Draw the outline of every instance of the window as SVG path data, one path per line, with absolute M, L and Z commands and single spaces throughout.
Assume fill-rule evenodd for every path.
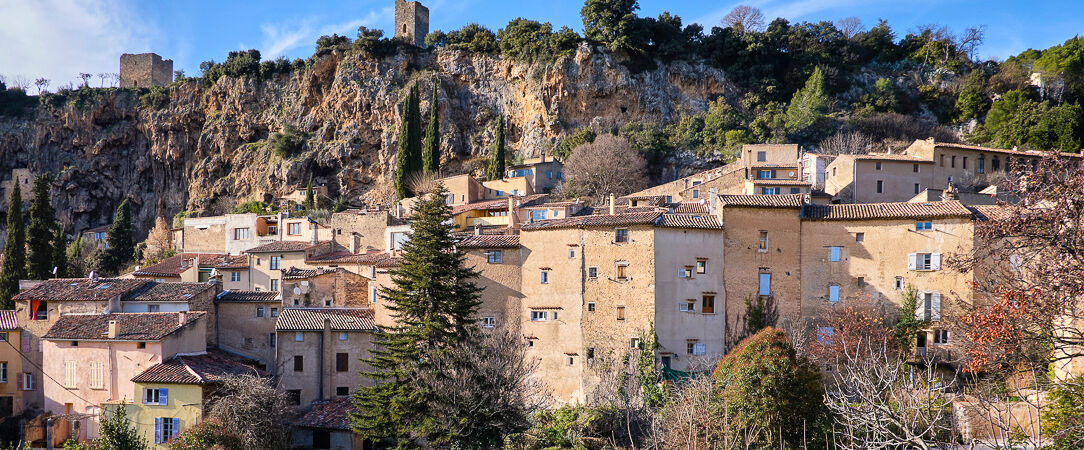
M 268 336 L 268 345 L 271 347 L 276 347 L 277 339 L 277 335 L 274 333 L 269 333 Z
M 8 383 L 8 362 L 0 362 L 0 383 Z
M 147 307 L 147 312 L 160 312 L 160 305 L 154 304 L 148 304 Z
M 693 278 L 693 270 L 694 270 L 693 266 L 684 266 L 683 268 L 678 270 L 679 278 L 684 278 L 689 279 Z
M 594 357 L 594 348 L 592 347 L 590 347 L 586 349 L 586 357 L 589 359 L 593 359 Z
M 233 228 L 233 240 L 245 240 L 249 239 L 249 228 Z
M 265 316 L 265 308 L 263 307 L 256 307 L 255 313 L 256 317 L 257 317 L 261 318 Z
M 33 374 L 29 372 L 25 372 L 21 374 L 21 378 L 20 380 L 22 384 L 21 389 L 25 391 L 31 391 L 35 389 Z
M 301 222 L 292 222 L 287 224 L 287 235 L 301 235 Z
M 627 275 L 627 271 L 628 263 L 618 263 L 616 266 L 616 279 L 623 281 L 628 279 Z
M 949 343 L 949 330 L 945 329 L 933 329 L 934 339 L 934 344 L 943 345 Z
M 492 250 L 487 253 L 487 263 L 494 264 L 499 264 L 503 262 L 503 250 Z
M 876 193 L 884 193 L 884 181 L 882 180 L 877 180 L 876 185 Z
M 765 253 L 768 249 L 768 231 L 759 231 L 759 245 L 758 250 Z
M 699 340 L 687 340 L 687 354 L 692 355 L 704 355 L 706 352 L 706 344 L 697 342 Z
M 695 300 L 689 299 L 691 300 L 686 300 L 679 302 L 679 311 L 684 312 L 696 312 L 695 306 L 696 306 Z
M 548 270 L 542 270 L 540 273 L 540 283 L 543 284 L 547 284 L 548 282 Z
M 715 296 L 706 294 L 702 296 L 702 307 L 701 311 L 705 314 L 714 314 L 715 312 L 714 310 Z
M 839 285 L 833 284 L 828 286 L 828 295 L 830 303 L 836 303 L 840 300 L 839 296 L 840 294 L 840 289 Z
M 706 268 L 707 260 L 705 259 L 698 259 L 696 265 L 696 273 L 701 274 L 705 274 L 706 272 Z
M 349 337 L 349 334 L 346 332 L 340 332 L 338 335 L 338 340 L 343 341 L 347 341 Z
M 945 155 L 941 154 L 943 155 L 940 155 L 939 160 L 940 166 L 943 167 L 945 166 Z
M 0 332 L 0 342 L 7 342 L 9 338 L 9 334 L 6 332 Z
M 771 296 L 771 274 L 763 272 L 759 274 L 759 289 L 758 294 L 761 296 Z
M 775 171 L 773 170 L 760 170 L 758 174 L 758 178 L 763 179 L 774 179 L 775 177 Z
M 826 344 L 830 344 L 832 340 L 834 333 L 834 327 L 817 327 L 817 339 L 819 343 Z
M 296 405 L 301 405 L 301 390 L 286 390 L 287 396 L 291 404 Z
M 594 312 L 596 309 L 596 305 L 594 302 L 591 302 L 587 303 L 587 310 L 590 312 Z
M 841 261 L 842 247 L 840 246 L 829 246 L 830 253 L 829 258 L 831 262 L 837 262 Z
M 296 372 L 303 372 L 304 368 L 304 363 L 302 355 L 295 355 L 293 359 L 293 370 Z
M 856 282 L 858 287 L 861 288 L 865 286 L 865 278 L 863 277 L 857 277 L 857 281 Z
M 639 337 L 632 337 L 634 338 L 630 338 L 630 348 L 633 349 L 640 349 L 640 342 L 641 342 Z
M 494 328 L 496 323 L 496 317 L 492 316 L 481 317 L 481 326 L 484 328 Z
M 962 169 L 967 169 L 967 162 L 968 158 L 965 156 L 963 157 L 962 158 Z
M 763 188 L 762 189 L 762 194 L 765 195 L 776 195 L 779 193 L 777 187 L 765 187 Z
M 932 229 L 932 223 L 931 221 L 927 221 L 925 222 L 916 222 L 915 225 L 915 230 L 917 231 L 930 230 Z
M 588 278 L 591 279 L 596 279 L 598 275 L 598 268 L 596 267 L 588 267 Z
M 932 270 L 933 264 L 933 254 L 929 253 L 918 253 L 916 254 L 911 254 L 911 259 L 910 263 L 912 270 Z
M 277 308 L 272 307 L 271 309 L 270 307 L 270 317 L 278 317 L 279 313 L 279 309 Z
M 951 168 L 955 168 L 956 164 L 956 160 L 957 156 L 953 155 L 952 157 L 951 155 L 950 166 Z
M 337 372 L 345 372 L 349 370 L 349 353 L 336 353 L 336 358 L 335 363 Z
M 617 320 L 622 321 L 626 319 L 625 310 L 625 306 L 617 306 L 616 309 L 616 314 Z
M 801 193 L 801 189 L 797 187 L 794 187 L 790 188 L 790 193 L 793 194 L 797 194 Z
M 984 155 L 980 155 L 977 160 L 977 164 L 976 171 L 979 175 L 985 173 L 985 159 Z
M 765 162 L 766 160 L 766 151 L 758 151 L 757 154 L 757 161 L 760 162 Z
M 30 308 L 29 312 L 30 320 L 48 320 L 48 305 L 46 301 L 30 300 Z
M 875 170 L 879 171 L 882 170 L 882 162 L 878 161 L 876 162 L 875 163 Z
M 896 278 L 895 276 L 895 290 L 902 290 L 904 286 L 903 277 L 901 277 L 897 276 Z
M 177 435 L 180 431 L 180 425 L 179 418 L 165 417 L 157 417 L 154 419 L 155 423 L 155 444 L 161 444 L 165 443 Z
M 335 394 L 336 396 L 341 397 L 345 397 L 349 395 L 349 387 L 343 386 L 338 386 L 340 387 L 336 387 Z
M 164 388 L 144 388 L 144 396 L 143 403 L 149 405 L 168 405 L 168 389 Z
M 295 332 L 295 341 L 298 342 L 303 342 L 304 340 L 304 332 Z
M 922 303 L 916 311 L 916 318 L 920 320 L 929 321 L 939 321 L 941 318 L 941 294 L 936 292 L 928 292 L 922 294 Z
M 531 321 L 544 321 L 548 320 L 548 313 L 545 311 L 531 311 Z
M 915 183 L 914 186 L 914 193 L 917 194 L 921 193 L 920 183 Z
M 230 281 L 233 282 L 240 282 L 241 280 L 241 272 L 239 271 L 232 271 L 234 272 L 230 272 Z
M 272 256 L 270 257 L 269 258 L 269 269 L 273 270 L 277 270 L 280 268 L 281 256 Z
M 625 243 L 629 241 L 629 230 L 626 228 L 619 228 L 615 230 L 615 243 Z
M 568 254 L 570 259 L 575 258 L 575 250 L 574 248 L 570 248 Z
M 692 191 L 692 198 L 695 199 L 699 199 L 700 197 L 699 193 L 701 192 L 697 189 Z
M 915 173 L 919 173 L 920 169 L 919 168 L 919 164 L 913 164 L 913 172 Z
M 574 365 L 574 356 L 570 355 L 569 355 L 567 359 L 567 365 L 571 366 Z
M 855 234 L 856 242 L 858 243 L 864 243 L 864 232 L 859 232 Z
M 65 360 L 64 363 L 64 380 L 63 386 L 69 389 L 73 389 L 77 387 L 76 382 L 77 377 L 76 362 L 73 360 Z

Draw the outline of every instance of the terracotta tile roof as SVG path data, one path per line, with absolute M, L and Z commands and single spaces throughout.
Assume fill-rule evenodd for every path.
M 772 185 L 802 186 L 809 186 L 811 183 L 802 180 L 782 179 L 757 179 L 755 180 L 751 180 L 753 184 Z
M 700 202 L 692 203 L 688 202 L 673 204 L 673 214 L 708 214 L 708 205 Z
M 747 207 L 770 208 L 801 208 L 804 203 L 802 194 L 759 195 L 733 195 L 725 194 L 719 196 L 719 201 L 725 207 Z
M 723 227 L 716 216 L 712 215 L 676 214 L 663 214 L 655 225 L 661 227 L 676 228 L 711 229 L 721 230 Z
M 755 162 L 750 165 L 750 168 L 754 169 L 765 168 L 797 168 L 799 164 L 796 160 L 795 162 L 791 163 L 759 163 Z
M 972 219 L 980 221 L 995 220 L 1005 220 L 1011 218 L 1011 210 L 1009 206 L 986 205 L 977 205 L 968 207 L 972 212 Z
M 112 340 L 135 341 L 156 341 L 192 324 L 204 317 L 205 312 L 189 311 L 184 313 L 186 319 L 183 326 L 180 322 L 180 313 L 175 312 L 163 313 L 122 313 L 83 315 L 62 315 L 43 337 L 43 339 L 66 340 Z M 111 320 L 117 321 L 118 333 L 114 339 L 107 338 L 108 325 Z
M 379 261 L 376 265 L 377 268 L 389 268 L 398 267 L 402 262 L 402 257 L 398 256 L 390 256 L 386 258 Z
M 374 264 L 383 259 L 388 257 L 387 253 L 379 251 L 362 253 L 351 253 L 347 251 L 339 251 L 311 257 L 306 259 L 307 263 L 319 264 L 324 263 L 345 263 L 368 264 Z
M 174 277 L 178 277 L 196 264 L 197 258 L 201 267 L 225 268 L 239 269 L 248 267 L 248 258 L 243 255 L 210 254 L 182 253 L 166 259 L 156 264 L 142 268 L 132 273 L 137 276 Z
M 12 310 L 0 310 L 0 330 L 15 330 L 19 328 L 16 311 Z
M 472 235 L 461 241 L 456 245 L 460 248 L 468 249 L 487 248 L 517 248 L 520 246 L 519 241 L 519 236 L 515 235 Z
M 130 380 L 139 383 L 154 383 L 200 385 L 217 383 L 230 376 L 249 374 L 262 376 L 267 374 L 253 367 L 253 362 L 240 359 L 221 351 L 211 350 L 205 353 L 196 355 L 178 355 L 151 367 Z
M 507 209 L 508 205 L 508 198 L 512 198 L 517 199 L 517 207 L 530 206 L 539 203 L 549 196 L 546 194 L 532 194 L 532 195 L 503 198 L 504 199 L 488 200 L 465 204 L 452 207 L 451 214 L 454 215 L 469 211 L 493 209 Z
M 898 161 L 914 163 L 924 163 L 933 164 L 934 161 L 911 155 L 903 154 L 869 153 L 871 154 L 858 155 L 854 155 L 854 159 L 859 160 L 886 161 Z
M 219 302 L 258 302 L 262 303 L 279 302 L 277 298 L 280 293 L 273 291 L 252 291 L 228 290 L 220 294 L 216 300 Z
M 1081 157 L 1080 153 L 1074 153 L 1047 151 L 1027 150 L 1018 150 L 993 148 L 971 145 L 951 143 L 936 142 L 935 147 L 951 148 L 965 150 L 973 150 L 986 152 L 1035 157 L 1042 157 L 1051 154 L 1055 154 L 1059 156 L 1070 157 Z
M 637 212 L 616 214 L 612 215 L 606 214 L 599 214 L 559 219 L 542 220 L 523 225 L 522 230 L 551 229 L 582 227 L 640 225 L 652 225 L 663 213 L 652 208 L 651 212 Z
M 372 331 L 376 329 L 372 310 L 365 308 L 292 308 L 282 309 L 276 322 L 276 331 L 307 331 L 324 330 L 324 319 L 329 319 L 331 323 L 331 329 L 337 331 Z
M 658 205 L 665 203 L 667 198 L 668 197 L 673 197 L 669 195 L 632 195 L 628 196 L 620 197 L 616 200 L 626 200 L 625 204 L 632 200 L 639 201 L 643 200 L 646 201 L 651 201 L 653 204 Z
M 315 269 L 300 269 L 295 267 L 291 267 L 287 269 L 281 269 L 281 277 L 283 280 L 300 279 L 307 279 L 322 273 L 323 271 Z
M 312 402 L 312 409 L 294 422 L 294 426 L 306 428 L 313 428 L 331 430 L 351 430 L 350 415 L 355 410 L 350 398 L 337 398 L 329 400 L 320 400 Z
M 958 201 L 951 201 L 947 202 L 933 202 L 911 203 L 907 202 L 891 203 L 817 205 L 806 205 L 803 212 L 803 219 L 812 220 L 849 220 L 882 219 L 936 218 L 957 217 L 971 217 L 972 213 L 968 208 Z
M 149 281 L 143 285 L 124 294 L 121 298 L 122 301 L 188 301 L 197 295 L 216 289 L 213 285 L 205 283 L 177 282 L 159 282 Z
M 18 294 L 13 299 L 17 301 L 24 300 L 69 301 L 106 301 L 140 287 L 149 282 L 148 280 L 135 279 L 103 278 L 93 280 L 86 278 L 77 278 L 75 279 L 53 279 L 45 280 L 33 288 Z
M 327 243 L 327 241 L 322 241 L 315 244 L 308 241 L 277 241 L 255 247 L 246 251 L 246 253 L 288 252 L 303 251 L 313 247 Z

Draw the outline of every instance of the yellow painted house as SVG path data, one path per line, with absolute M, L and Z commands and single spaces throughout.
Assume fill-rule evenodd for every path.
M 132 379 L 135 385 L 135 401 L 128 403 L 116 403 L 112 405 L 125 407 L 128 417 L 153 448 L 166 449 L 168 441 L 185 429 L 202 421 L 208 408 L 207 401 L 219 382 L 226 377 L 243 374 L 266 375 L 253 367 L 253 363 L 218 350 L 198 354 L 180 354 L 148 369 Z

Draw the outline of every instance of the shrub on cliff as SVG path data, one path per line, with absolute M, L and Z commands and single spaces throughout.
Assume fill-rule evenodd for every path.
M 153 86 L 145 90 L 142 90 L 138 100 L 142 108 L 158 110 L 168 106 L 170 99 L 169 88 L 164 86 Z
M 819 370 L 808 360 L 798 355 L 784 332 L 778 328 L 767 327 L 741 342 L 719 362 L 714 372 L 718 393 L 716 417 L 726 418 L 723 428 L 733 436 L 748 436 L 744 446 L 755 447 L 777 447 L 800 448 L 804 443 L 813 442 L 822 436 L 821 427 L 827 422 L 828 413 L 823 401 L 823 386 Z M 818 445 L 808 445 L 812 449 Z
M 580 36 L 574 31 L 567 27 L 562 27 L 560 31 L 554 33 L 549 22 L 542 23 L 522 18 L 518 18 L 509 22 L 505 28 L 499 30 L 497 34 L 500 50 L 502 55 L 517 61 L 529 63 L 538 62 L 548 62 L 575 49 L 581 40 Z
M 273 133 L 269 139 L 273 152 L 281 158 L 289 158 L 294 156 L 301 150 L 303 143 L 303 135 L 294 125 L 286 125 L 282 132 Z
M 339 49 L 344 49 L 348 48 L 351 42 L 349 38 L 345 36 L 340 36 L 336 34 L 329 35 L 331 36 L 326 35 L 319 37 L 316 43 L 316 48 L 313 57 L 320 57 L 329 54 L 334 50 Z
M 499 50 L 496 34 L 487 28 L 477 23 L 471 23 L 458 30 L 447 33 L 445 40 L 445 47 L 455 50 L 462 50 L 474 53 L 493 53 Z

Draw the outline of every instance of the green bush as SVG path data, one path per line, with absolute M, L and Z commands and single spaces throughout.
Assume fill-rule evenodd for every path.
M 320 57 L 329 54 L 334 50 L 339 49 L 347 49 L 351 43 L 349 38 L 345 36 L 341 36 L 334 34 L 329 36 L 325 35 L 318 38 L 314 55 L 314 57 Z
M 596 132 L 590 128 L 581 128 L 562 138 L 558 144 L 554 152 L 555 157 L 565 160 L 571 155 L 574 149 L 580 145 L 593 142 L 596 136 Z
M 581 39 L 576 32 L 564 26 L 559 32 L 554 33 L 549 22 L 543 23 L 522 18 L 518 18 L 509 22 L 506 27 L 498 31 L 497 36 L 500 50 L 502 55 L 517 61 L 528 63 L 539 62 L 549 62 L 575 49 Z
M 536 414 L 534 427 L 528 432 L 533 438 L 535 448 L 585 448 L 585 437 L 589 437 L 597 434 L 598 428 L 603 420 L 603 415 L 597 410 L 582 406 L 570 406 L 566 405 L 556 409 L 544 410 Z
M 1042 431 L 1047 438 L 1052 440 L 1051 450 L 1067 450 L 1084 448 L 1084 384 L 1080 384 L 1084 379 L 1079 378 L 1060 384 L 1049 392 L 1049 403 L 1042 417 Z
M 145 90 L 141 90 L 139 98 L 140 105 L 144 108 L 157 110 L 168 106 L 170 99 L 169 88 L 164 86 L 153 86 Z
M 301 150 L 304 140 L 304 136 L 297 128 L 292 125 L 287 125 L 283 131 L 274 133 L 269 139 L 273 152 L 280 157 L 285 158 L 289 158 L 295 156 Z
M 251 200 L 240 203 L 229 211 L 229 214 L 244 214 L 248 213 L 265 214 L 273 213 L 277 211 L 272 205 L 265 204 L 264 202 L 256 200 Z
M 497 40 L 497 36 L 489 29 L 477 23 L 471 23 L 458 30 L 455 30 L 448 33 L 445 39 L 445 47 L 454 50 L 462 50 L 474 53 L 493 53 L 499 50 Z

